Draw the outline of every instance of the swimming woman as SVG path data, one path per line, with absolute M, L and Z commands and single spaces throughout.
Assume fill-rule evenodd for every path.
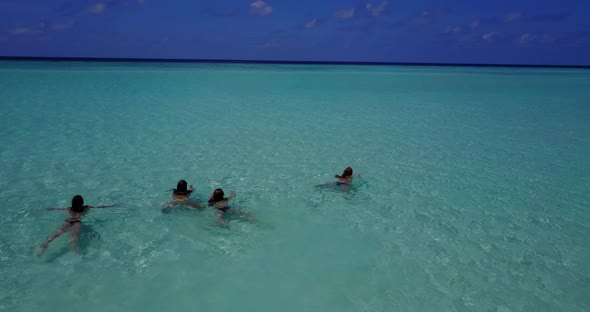
M 338 180 L 337 182 L 333 182 L 317 185 L 318 187 L 321 186 L 330 186 L 334 185 L 340 187 L 341 190 L 345 192 L 349 192 L 350 190 L 350 184 L 352 183 L 353 179 L 353 169 L 350 167 L 346 167 L 341 175 L 336 174 L 335 176 Z M 360 173 L 356 176 L 361 177 Z
M 190 200 L 191 193 L 195 190 L 192 184 L 190 186 L 190 190 L 187 189 L 187 182 L 184 180 L 180 180 L 177 184 L 177 189 L 171 189 L 172 193 L 173 200 L 166 204 L 166 205 L 163 209 L 170 208 L 177 205 L 187 205 L 193 208 L 203 208 L 203 206 L 196 202 Z
M 223 216 L 227 214 L 231 214 L 235 215 L 246 216 L 249 222 L 253 222 L 256 220 L 253 216 L 246 212 L 238 208 L 232 208 L 227 204 L 229 204 L 229 200 L 233 199 L 236 195 L 234 191 L 230 191 L 230 197 L 224 197 L 224 192 L 220 187 L 214 191 L 209 200 L 208 204 L 216 209 L 216 213 L 217 219 L 220 224 L 224 226 L 228 226 L 227 222 L 224 220 Z
M 105 206 L 94 206 L 84 205 L 84 201 L 82 195 L 77 195 L 72 198 L 71 207 L 63 208 L 47 208 L 44 210 L 65 210 L 69 211 L 69 214 L 62 226 L 55 231 L 38 250 L 37 255 L 38 257 L 47 248 L 50 242 L 51 242 L 65 232 L 69 230 L 71 238 L 71 247 L 72 251 L 77 251 L 77 244 L 81 228 L 82 219 L 89 210 L 95 208 L 105 208 L 114 207 L 113 205 Z

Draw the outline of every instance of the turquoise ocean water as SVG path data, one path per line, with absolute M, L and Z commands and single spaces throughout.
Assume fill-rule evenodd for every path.
M 20 311 L 188 311 L 590 311 L 590 70 L 553 69 L 287 65 L 23 62 L 2 61 L 0 71 L 0 310 Z M 204 201 L 217 186 L 238 193 L 233 205 L 256 215 L 257 223 L 230 220 L 230 229 L 218 227 L 212 208 L 200 211 L 180 207 L 169 213 L 160 212 L 181 177 L 196 186 L 195 199 Z M 89 205 L 118 204 L 118 208 L 91 211 L 85 220 L 79 255 L 69 251 L 68 234 L 55 240 L 40 258 L 33 253 L 67 216 L 63 211 L 42 211 L 38 208 L 68 206 L 74 194 L 82 194 Z M 314 188 L 315 184 L 332 181 L 348 165 L 361 175 L 348 195 L 337 190 Z

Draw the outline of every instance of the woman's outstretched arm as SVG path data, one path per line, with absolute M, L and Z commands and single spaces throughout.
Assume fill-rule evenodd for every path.
M 104 205 L 100 206 L 87 206 L 90 208 L 107 208 L 116 207 L 116 205 Z
M 43 208 L 40 210 L 70 210 L 70 207 L 66 207 L 68 208 Z

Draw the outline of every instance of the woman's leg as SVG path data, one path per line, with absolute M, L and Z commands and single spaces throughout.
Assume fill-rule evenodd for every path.
M 37 256 L 41 255 L 41 254 L 48 246 L 50 242 L 51 242 L 62 234 L 70 227 L 70 223 L 69 222 L 65 222 L 64 224 L 53 233 L 39 249 L 37 252 Z
M 75 222 L 75 223 L 71 225 L 70 229 L 71 245 L 71 249 L 73 252 L 77 252 L 77 248 L 79 237 L 81 230 L 81 222 Z

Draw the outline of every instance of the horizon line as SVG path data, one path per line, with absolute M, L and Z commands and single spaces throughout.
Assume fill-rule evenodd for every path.
M 132 62 L 161 63 L 216 63 L 245 64 L 261 64 L 322 65 L 351 65 L 374 66 L 428 66 L 451 67 L 498 67 L 521 68 L 567 68 L 590 69 L 590 63 L 589 65 L 537 64 L 518 64 L 466 63 L 424 62 L 378 62 L 356 61 L 304 61 L 282 60 L 257 60 L 235 59 L 190 59 L 180 58 L 176 59 L 172 58 L 119 58 L 97 57 L 44 57 L 22 56 L 0 56 L 0 60 L 17 61 L 42 61 L 71 62 Z

